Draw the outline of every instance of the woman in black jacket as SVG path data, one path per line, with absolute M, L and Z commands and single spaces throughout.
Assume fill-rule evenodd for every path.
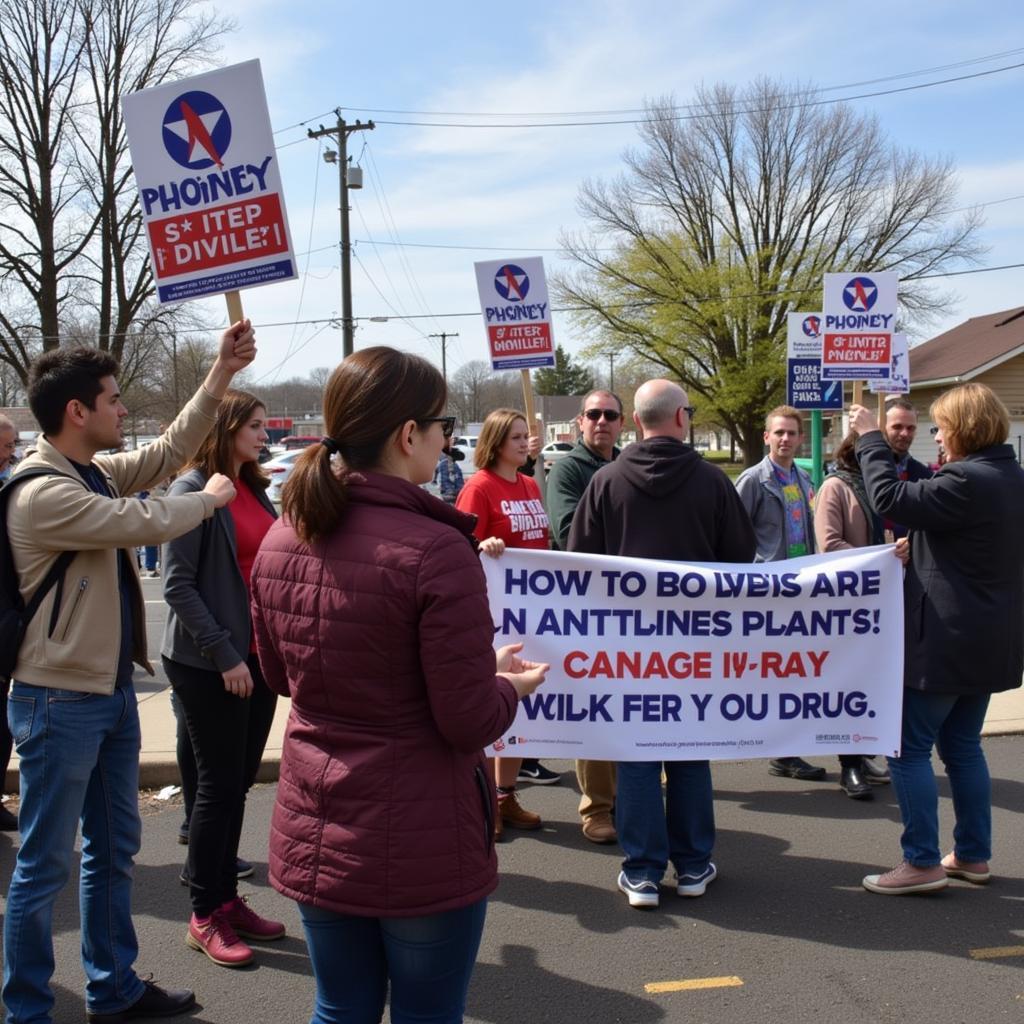
M 266 439 L 266 411 L 259 398 L 230 388 L 222 401 L 214 427 L 186 470 L 168 489 L 171 495 L 200 490 L 215 471 L 231 477 L 237 496 L 198 527 L 165 545 L 162 555 L 164 596 L 169 608 L 162 649 L 163 665 L 185 717 L 197 768 L 197 792 L 189 824 L 187 872 L 192 908 L 186 942 L 221 966 L 236 967 L 252 962 L 253 952 L 243 939 L 272 940 L 285 936 L 284 924 L 258 916 L 238 895 L 236 861 L 247 792 L 256 777 L 274 715 L 276 699 L 261 675 L 253 641 L 249 594 L 250 571 L 261 541 L 277 514 L 266 494 L 268 480 L 257 462 Z
M 870 411 L 856 405 L 851 408 L 851 428 L 860 435 L 856 449 L 874 511 L 911 528 L 911 552 L 904 585 L 905 623 L 904 699 L 901 755 L 888 760 L 903 819 L 903 864 L 884 874 L 867 876 L 862 883 L 872 892 L 895 895 L 942 889 L 950 876 L 981 885 L 989 880 L 991 829 L 990 779 L 979 737 L 991 694 L 1021 686 L 1024 658 L 1024 475 L 1009 444 L 1009 414 L 1000 399 L 986 386 L 970 382 L 945 393 L 934 402 L 929 413 L 939 429 L 935 439 L 947 452 L 947 462 L 933 478 L 909 483 L 898 478 L 890 450 Z M 943 857 L 939 846 L 937 785 L 931 765 L 931 749 L 936 746 L 949 778 L 956 819 L 953 850 Z

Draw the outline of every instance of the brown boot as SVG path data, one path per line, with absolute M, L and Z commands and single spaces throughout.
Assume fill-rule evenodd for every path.
M 539 815 L 523 809 L 517 801 L 515 791 L 507 794 L 499 795 L 498 801 L 499 813 L 501 819 L 508 827 L 526 830 L 536 830 L 542 827 L 542 821 Z

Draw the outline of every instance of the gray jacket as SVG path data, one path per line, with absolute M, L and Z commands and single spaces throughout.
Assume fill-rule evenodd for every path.
M 765 457 L 761 462 L 745 470 L 736 482 L 736 488 L 754 526 L 757 545 L 756 561 L 777 561 L 787 559 L 787 543 L 785 523 L 785 504 L 782 487 L 776 476 L 769 455 Z M 812 484 L 809 476 L 804 470 L 796 466 L 797 482 L 803 498 L 808 554 L 816 551 L 811 504 Z
M 238 565 L 234 522 L 228 507 L 221 507 L 198 527 L 165 544 L 161 554 L 163 593 L 169 607 L 161 650 L 163 656 L 185 665 L 210 671 L 223 672 L 246 660 L 250 649 L 252 632 L 248 593 Z M 201 470 L 193 469 L 176 479 L 168 490 L 168 496 L 201 491 L 207 482 Z M 277 514 L 265 491 L 256 488 L 256 497 L 276 519 Z

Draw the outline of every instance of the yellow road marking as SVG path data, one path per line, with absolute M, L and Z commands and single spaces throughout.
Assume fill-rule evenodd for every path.
M 661 993 L 681 991 L 700 990 L 724 987 L 736 987 L 743 986 L 743 980 L 736 976 L 722 976 L 724 977 L 705 978 L 649 983 L 644 986 L 646 993 Z
M 1024 946 L 1007 946 L 1003 947 L 994 947 L 974 949 L 969 950 L 970 957 L 974 959 L 989 959 L 1015 957 L 1024 957 Z

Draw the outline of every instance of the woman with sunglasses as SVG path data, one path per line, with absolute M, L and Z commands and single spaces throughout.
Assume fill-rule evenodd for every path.
M 333 372 L 324 392 L 325 438 L 301 454 L 283 490 L 283 517 L 265 538 L 253 569 L 253 616 L 260 661 L 271 689 L 292 696 L 271 830 L 270 881 L 298 904 L 317 987 L 313 1024 L 380 1021 L 389 989 L 391 1022 L 460 1022 L 497 868 L 493 845 L 494 800 L 482 753 L 514 720 L 517 700 L 542 683 L 547 667 L 520 661 L 512 646 L 493 652 L 493 627 L 470 518 L 424 491 L 455 421 L 442 415 L 447 393 L 441 373 L 425 360 L 381 346 L 353 353 Z
M 476 524 L 473 531 L 484 553 L 497 557 L 506 547 L 548 550 L 549 546 L 549 522 L 536 481 L 518 470 L 526 461 L 529 449 L 530 434 L 525 415 L 517 410 L 502 408 L 490 413 L 484 421 L 474 453 L 477 470 L 466 483 L 456 500 L 456 509 L 476 515 Z M 516 798 L 516 783 L 523 758 L 501 758 L 494 761 L 499 813 L 495 821 L 495 837 L 501 839 L 504 826 L 528 830 L 538 830 L 542 824 L 540 816 L 523 808 Z

